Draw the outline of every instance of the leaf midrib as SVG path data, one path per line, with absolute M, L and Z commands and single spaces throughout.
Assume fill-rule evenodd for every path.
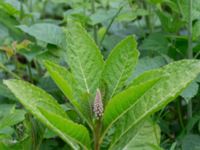
M 121 80 L 122 76 L 123 76 L 126 69 L 124 68 L 127 66 L 128 62 L 129 62 L 127 58 L 128 58 L 128 55 L 125 55 L 126 60 L 125 58 L 126 61 L 124 66 L 123 64 L 123 68 L 120 76 L 118 81 L 117 82 L 115 87 L 114 88 L 112 93 L 108 99 L 112 98 L 116 91 Z
M 84 72 L 80 59 L 79 55 L 77 55 L 78 59 L 78 63 L 80 67 L 81 73 L 83 77 L 83 80 L 85 84 L 86 90 L 89 94 L 90 92 L 87 82 L 87 79 Z

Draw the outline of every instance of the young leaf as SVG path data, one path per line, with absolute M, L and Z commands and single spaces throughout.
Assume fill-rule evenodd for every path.
M 68 27 L 66 31 L 66 37 L 68 46 L 67 47 L 67 61 L 71 69 L 75 79 L 76 80 L 78 84 L 78 88 L 81 92 L 81 94 L 89 93 L 90 94 L 94 94 L 99 85 L 99 81 L 101 76 L 104 65 L 103 57 L 102 56 L 99 49 L 98 48 L 95 43 L 81 26 L 75 23 L 69 23 Z
M 175 62 L 168 65 L 162 68 L 161 69 L 162 73 L 165 77 L 161 78 L 158 82 L 141 97 L 138 99 L 134 106 L 121 117 L 114 125 L 115 131 L 116 131 L 113 136 L 113 141 L 110 147 L 112 149 L 113 146 L 119 146 L 122 141 L 123 143 L 125 139 L 127 143 L 128 142 L 130 141 L 132 137 L 132 130 L 133 132 L 135 126 L 147 117 L 153 113 L 157 111 L 166 105 L 174 99 L 186 88 L 188 84 L 192 82 L 200 72 L 200 62 L 196 60 L 183 60 L 181 61 Z
M 105 83 L 107 87 L 107 91 L 106 100 L 108 100 L 122 89 L 125 85 L 126 80 L 128 79 L 132 72 L 132 71 L 136 64 L 138 59 L 139 53 L 136 48 L 137 46 L 135 39 L 131 36 L 129 36 L 120 42 L 111 52 L 107 60 L 106 59 L 106 64 L 103 73 L 103 77 L 102 79 L 104 83 Z
M 73 90 L 74 90 L 74 87 L 72 82 L 73 78 L 71 73 L 65 68 L 54 63 L 49 61 L 46 61 L 45 63 L 46 69 L 47 67 L 48 72 L 52 78 L 65 95 L 73 105 L 81 116 L 86 120 L 90 127 L 91 125 L 91 119 L 87 117 L 89 117 L 88 112 L 87 110 L 82 108 L 80 104 L 74 97 L 75 94 Z
M 76 141 L 75 142 L 80 144 L 85 149 L 90 149 L 90 139 L 88 131 L 85 127 L 79 124 L 75 123 L 68 119 L 64 118 L 61 116 L 55 114 L 48 111 L 43 108 L 39 108 L 39 109 L 41 112 L 52 125 L 54 128 L 52 130 L 57 133 L 60 137 L 67 142 L 66 140 L 65 140 L 67 136 L 68 137 L 72 140 Z
M 8 87 L 14 94 L 24 106 L 27 110 L 28 110 L 39 120 L 44 124 L 53 129 L 56 130 L 56 128 L 51 124 L 48 121 L 43 114 L 41 114 L 38 108 L 39 107 L 40 107 L 58 115 L 63 117 L 63 118 L 67 117 L 67 114 L 65 112 L 52 96 L 48 94 L 43 90 L 25 81 L 12 79 L 13 80 L 4 80 L 4 85 L 5 83 Z M 73 148 L 77 148 L 77 145 L 67 137 L 65 137 L 65 141 L 69 143 Z M 63 137 L 62 135 L 59 136 Z

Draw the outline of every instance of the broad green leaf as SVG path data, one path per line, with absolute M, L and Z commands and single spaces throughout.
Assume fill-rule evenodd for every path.
M 90 149 L 90 139 L 88 130 L 82 125 L 75 123 L 68 119 L 67 119 L 55 114 L 56 113 L 52 113 L 42 108 L 40 110 L 41 112 L 54 127 L 52 130 L 59 134 L 61 138 L 63 137 L 68 137 L 78 143 L 86 149 Z
M 20 80 L 10 79 L 12 80 L 4 80 L 4 82 L 12 92 L 27 109 L 28 110 L 34 114 L 39 112 L 38 111 L 37 106 L 43 107 L 60 115 L 64 117 L 66 117 L 67 116 L 65 112 L 51 95 L 47 94 L 46 92 L 39 88 L 27 82 Z
M 133 69 L 134 68 L 136 64 L 138 59 L 139 53 L 136 48 L 137 46 L 135 39 L 131 36 L 129 36 L 120 42 L 111 52 L 109 56 L 106 61 L 105 67 L 103 73 L 102 81 L 106 84 L 107 88 L 106 89 L 107 91 L 106 100 L 108 100 L 121 90 L 125 85 L 125 83 L 131 74 Z
M 67 117 L 67 114 L 65 112 L 52 96 L 48 94 L 43 90 L 27 82 L 21 80 L 17 80 L 11 79 L 13 80 L 5 80 L 4 82 L 8 87 L 14 94 L 24 106 L 27 110 L 31 112 L 35 117 L 50 128 L 56 130 L 56 128 L 50 123 L 48 121 L 40 112 L 38 108 L 39 107 L 40 107 L 58 115 L 63 117 L 63 118 Z M 74 148 L 77 148 L 77 145 L 67 137 L 63 137 L 63 135 L 59 135 Z
M 90 126 L 91 126 L 90 119 L 88 118 L 89 116 L 87 111 L 81 107 L 81 103 L 80 103 L 74 98 L 75 93 L 73 85 L 73 78 L 71 73 L 65 68 L 49 61 L 46 61 L 45 63 L 46 69 L 47 67 L 48 72 L 52 78 L 65 95 L 73 105 L 81 116 L 87 121 Z
M 24 120 L 25 118 L 25 112 L 24 110 L 16 109 L 15 110 L 15 105 L 11 104 L 1 104 L 0 107 L 0 134 L 3 134 L 2 131 L 9 127 L 14 125 Z
M 122 118 L 121 118 L 116 122 L 114 126 L 116 131 L 113 136 L 113 141 L 110 147 L 111 148 L 114 146 L 118 146 L 122 145 L 119 143 L 128 142 L 131 140 L 132 136 L 132 130 L 133 132 L 135 126 L 142 121 L 147 117 L 162 108 L 177 97 L 196 77 L 199 74 L 200 70 L 200 62 L 196 60 L 181 60 L 183 61 L 178 61 L 165 66 L 165 67 L 161 68 L 162 73 L 165 77 L 161 78 L 153 87 L 146 92 L 143 96 L 138 99 L 134 106 L 132 106 L 130 110 L 125 113 Z
M 0 120 L 0 129 L 2 129 L 16 124 L 24 120 L 25 118 L 25 111 L 23 110 L 15 110 L 6 115 L 1 119 Z
M 160 141 L 160 129 L 158 125 L 152 121 L 150 120 L 148 120 L 141 124 L 140 124 L 139 128 L 136 128 L 135 133 L 133 133 L 134 136 L 132 138 L 130 142 L 126 145 L 125 144 L 123 150 L 156 150 L 155 147 L 159 147 Z M 161 150 L 161 148 L 159 149 Z M 117 150 L 116 148 L 115 150 Z
M 66 69 L 65 68 L 54 63 L 49 61 L 45 61 L 45 66 L 48 71 L 48 72 L 53 79 L 59 87 L 63 92 L 64 94 L 65 92 L 65 95 L 72 103 L 73 104 L 74 97 L 73 99 L 72 78 L 70 72 Z
M 113 97 L 108 103 L 105 109 L 105 111 L 103 117 L 103 124 L 105 129 L 109 128 L 112 125 L 119 119 L 123 117 L 124 114 L 132 108 L 140 97 L 144 95 L 144 93 L 150 89 L 157 81 L 158 83 L 159 78 L 156 78 L 156 79 L 145 82 L 141 84 L 132 86 L 120 93 Z
M 62 47 L 65 43 L 65 37 L 64 33 L 61 28 L 56 25 L 47 23 L 37 23 L 39 24 L 35 24 L 29 27 L 25 25 L 21 25 L 17 27 L 19 28 L 26 33 L 34 37 L 38 40 L 44 41 L 44 42 L 56 45 L 60 47 Z
M 81 94 L 87 93 L 92 94 L 94 94 L 99 86 L 99 82 L 102 72 L 104 65 L 103 57 L 102 56 L 99 49 L 98 48 L 95 43 L 87 33 L 79 24 L 73 23 L 69 23 L 66 30 L 65 29 L 68 46 L 66 50 L 67 54 L 67 61 L 71 69 L 75 79 L 77 83 L 77 87 L 81 92 Z

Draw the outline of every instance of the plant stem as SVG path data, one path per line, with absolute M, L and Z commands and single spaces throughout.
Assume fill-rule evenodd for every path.
M 188 25 L 188 58 L 191 59 L 193 58 L 193 54 L 192 43 L 192 18 L 191 14 L 192 8 L 192 0 L 189 0 L 189 10 Z
M 187 53 L 188 59 L 192 59 L 193 57 L 192 41 L 192 14 L 191 16 L 192 10 L 192 0 L 189 0 L 189 8 L 188 12 L 189 10 L 188 23 L 188 49 Z M 192 102 L 191 99 L 188 103 L 187 110 L 188 118 L 191 118 L 192 116 Z
M 148 28 L 150 33 L 152 33 L 153 29 L 151 22 L 150 14 L 151 16 L 150 12 L 149 14 L 145 16 L 145 19 L 146 25 Z M 145 0 L 142 0 L 142 3 L 145 10 L 148 10 L 148 8 Z
M 94 132 L 95 136 L 95 138 L 94 141 L 95 139 L 94 144 L 94 150 L 100 150 L 100 140 L 99 142 L 100 134 L 101 124 L 101 120 L 99 120 L 101 119 L 97 120 L 95 128 L 95 134 Z
M 8 73 L 12 76 L 17 79 L 20 79 L 20 77 L 16 74 L 11 71 L 5 66 L 1 63 L 0 64 L 0 68 L 4 70 L 4 71 Z
M 98 43 L 97 30 L 97 25 L 94 25 L 93 28 L 93 34 L 95 42 Z M 96 11 L 95 6 L 95 0 L 91 0 L 91 5 L 92 13 L 93 15 Z
M 123 7 L 120 7 L 119 9 L 113 17 L 110 22 L 107 28 L 106 29 L 106 30 L 99 44 L 101 46 L 105 38 L 105 37 L 107 34 L 110 28 L 114 21 L 121 11 Z
M 200 51 L 198 52 L 197 53 L 194 57 L 196 60 L 200 54 Z
M 20 20 L 22 20 L 24 15 L 23 5 L 23 1 L 21 0 L 20 1 Z
M 181 99 L 177 101 L 177 109 L 179 121 L 180 124 L 182 129 L 184 129 L 184 125 L 182 116 L 181 107 Z
M 183 15 L 183 11 L 180 4 L 179 0 L 176 0 L 177 5 L 180 13 L 181 15 L 182 17 Z
M 32 0 L 28 0 L 30 1 L 29 6 L 29 11 L 32 12 L 33 11 L 33 7 Z
M 28 70 L 29 80 L 32 84 L 33 80 L 32 76 L 33 77 L 32 75 L 31 66 L 31 62 L 28 62 L 27 66 Z

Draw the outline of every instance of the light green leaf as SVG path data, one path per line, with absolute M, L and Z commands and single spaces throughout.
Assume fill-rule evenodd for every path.
M 73 105 L 73 100 L 74 100 L 73 96 L 72 81 L 73 80 L 71 76 L 72 76 L 70 72 L 65 68 L 54 63 L 49 61 L 45 61 L 45 66 L 48 72 L 53 79 L 59 87 L 62 90 L 65 95 L 72 103 Z
M 60 115 L 64 117 L 68 117 L 67 116 L 65 112 L 52 96 L 46 93 L 46 92 L 39 88 L 27 82 L 20 80 L 10 79 L 12 80 L 4 80 L 4 85 L 5 83 L 8 87 L 14 94 L 25 107 L 34 114 L 37 113 L 38 109 L 37 108 L 38 106 L 43 107 Z
M 15 105 L 11 104 L 1 104 L 0 107 L 0 128 L 1 132 L 0 134 L 2 134 L 2 129 L 4 129 L 4 130 L 9 127 L 14 125 L 24 120 L 25 118 L 25 112 L 24 110 L 16 109 L 15 110 Z
M 138 99 L 134 106 L 132 106 L 130 110 L 125 113 L 122 118 L 119 119 L 115 124 L 115 130 L 118 132 L 114 132 L 112 146 L 111 144 L 110 148 L 116 147 L 121 145 L 120 143 L 128 142 L 132 139 L 132 134 L 131 134 L 134 129 L 135 126 L 142 121 L 147 117 L 162 108 L 177 97 L 188 85 L 190 83 L 194 80 L 199 73 L 200 71 L 200 62 L 196 60 L 181 60 L 183 61 L 178 61 L 170 64 L 162 68 L 161 69 L 162 73 L 165 77 L 161 78 L 153 87 L 146 92 L 143 96 Z
M 52 78 L 65 95 L 73 105 L 81 116 L 87 121 L 90 126 L 91 126 L 91 122 L 89 118 L 88 112 L 87 110 L 82 108 L 80 103 L 75 99 L 75 95 L 74 85 L 73 80 L 74 80 L 71 73 L 65 68 L 54 63 L 49 61 L 46 61 L 45 63 L 46 69 L 47 67 L 48 72 Z
M 5 116 L 1 119 L 0 120 L 0 129 L 2 129 L 16 124 L 24 120 L 25 118 L 25 111 L 23 110 L 15 110 L 11 112 Z
M 29 27 L 25 25 L 21 25 L 17 27 L 19 28 L 26 33 L 34 37 L 38 40 L 40 40 L 44 42 L 56 45 L 60 47 L 62 47 L 65 43 L 65 35 L 61 28 L 58 26 L 53 24 L 45 23 L 37 23 L 39 24 L 35 24 Z
M 50 128 L 54 130 L 56 130 L 56 128 L 50 123 L 48 121 L 40 112 L 38 108 L 39 107 L 47 110 L 58 115 L 63 117 L 63 118 L 67 117 L 67 114 L 65 112 L 52 96 L 48 94 L 43 90 L 27 82 L 21 80 L 17 80 L 11 79 L 13 80 L 5 80 L 4 82 L 8 87 L 14 94 L 24 106 L 27 110 L 31 112 L 35 117 Z M 74 148 L 77 148 L 77 145 L 67 137 L 62 135 L 58 135 L 60 136 Z
M 105 111 L 103 117 L 103 124 L 105 129 L 107 129 L 113 125 L 118 119 L 122 118 L 124 114 L 132 108 L 140 97 L 144 95 L 146 91 L 148 91 L 157 81 L 158 83 L 159 78 L 153 80 L 151 80 L 138 85 L 133 86 L 129 87 L 129 88 L 113 97 L 108 103 L 105 109 Z
M 98 48 L 95 43 L 87 33 L 79 24 L 73 23 L 69 23 L 66 32 L 67 41 L 68 45 L 66 52 L 67 52 L 67 61 L 71 69 L 75 79 L 77 83 L 77 87 L 81 92 L 81 94 L 89 93 L 90 94 L 94 94 L 99 86 L 99 82 L 102 72 L 104 65 L 103 57 L 102 56 L 99 49 Z
M 155 147 L 159 147 L 160 141 L 160 129 L 158 125 L 152 121 L 150 120 L 148 120 L 141 124 L 140 124 L 139 128 L 136 128 L 135 133 L 132 134 L 134 135 L 131 140 L 128 144 L 124 146 L 123 150 L 155 150 Z
M 54 127 L 52 130 L 58 134 L 60 135 L 60 137 L 68 137 L 72 140 L 73 140 L 78 143 L 86 149 L 90 149 L 90 139 L 88 131 L 84 126 L 73 122 L 71 120 L 64 118 L 63 117 L 50 112 L 42 108 L 39 108 L 41 112 Z M 62 138 L 64 139 L 66 138 Z
M 111 52 L 107 60 L 106 59 L 106 64 L 103 73 L 102 81 L 106 84 L 107 88 L 106 89 L 108 94 L 106 96 L 106 100 L 108 100 L 122 89 L 125 85 L 125 83 L 131 74 L 133 69 L 134 68 L 136 64 L 138 59 L 139 53 L 137 50 L 137 45 L 135 40 L 131 35 L 120 42 Z

